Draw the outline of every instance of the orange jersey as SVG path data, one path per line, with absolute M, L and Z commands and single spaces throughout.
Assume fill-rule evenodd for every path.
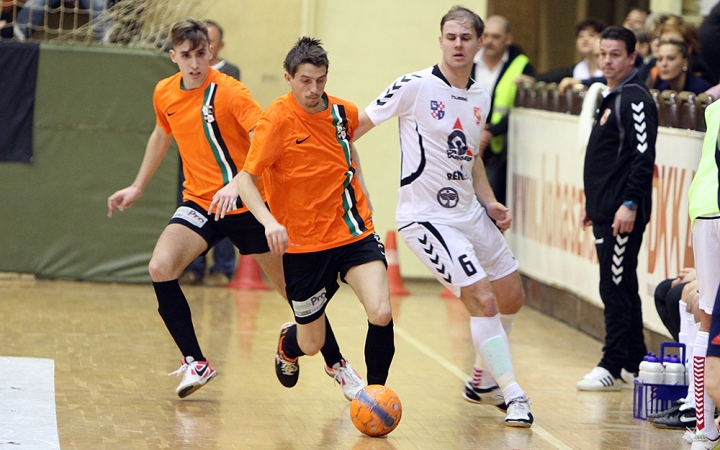
M 358 111 L 355 104 L 327 95 L 328 109 L 313 115 L 305 112 L 290 93 L 275 100 L 259 120 L 248 156 L 243 169 L 251 174 L 264 177 L 270 210 L 276 219 L 287 228 L 289 239 L 288 253 L 307 253 L 339 247 L 362 239 L 374 230 L 367 200 L 355 175 L 356 167 L 351 157 L 350 144 L 353 133 L 358 125 Z
M 262 109 L 242 83 L 211 68 L 208 77 L 202 86 L 196 89 L 186 90 L 181 88 L 182 75 L 179 73 L 160 81 L 156 86 L 153 98 L 157 124 L 167 133 L 172 133 L 177 143 L 182 162 L 185 177 L 183 199 L 193 201 L 205 209 L 209 208 L 213 195 L 230 181 L 242 168 L 250 146 L 249 132 L 253 129 L 262 113 Z M 244 205 L 229 214 L 235 214 L 248 211 Z M 263 195 L 262 183 L 257 185 Z

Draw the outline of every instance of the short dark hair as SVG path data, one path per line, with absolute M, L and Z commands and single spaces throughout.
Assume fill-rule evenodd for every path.
M 580 33 L 580 32 L 585 30 L 590 29 L 594 30 L 598 34 L 602 32 L 605 27 L 605 24 L 595 19 L 590 18 L 582 21 L 576 24 L 575 29 L 575 36 L 577 37 Z
M 677 47 L 681 54 L 686 59 L 690 57 L 688 46 L 684 42 L 676 40 L 662 40 L 658 42 L 658 48 L 663 45 L 673 45 Z
M 329 68 L 329 60 L 320 40 L 307 37 L 301 37 L 287 54 L 283 64 L 285 71 L 293 78 L 297 72 L 299 65 L 309 63 L 317 67 L 322 67 Z
M 205 23 L 206 27 L 213 26 L 218 30 L 219 37 L 221 42 L 223 41 L 224 33 L 224 31 L 222 27 L 216 22 L 212 20 L 205 20 Z
M 601 31 L 601 40 L 616 40 L 625 42 L 627 53 L 629 55 L 635 52 L 636 42 L 636 38 L 634 33 L 630 30 L 626 28 L 619 26 L 610 26 Z
M 177 22 L 172 26 L 171 33 L 171 39 L 173 47 L 181 45 L 184 41 L 189 40 L 191 44 L 191 51 L 203 45 L 209 45 L 209 38 L 207 28 L 204 23 L 195 19 L 189 18 Z
M 476 33 L 478 38 L 483 35 L 485 25 L 482 19 L 475 13 L 471 10 L 461 5 L 455 5 L 441 18 L 440 29 L 442 34 L 444 24 L 449 21 L 455 21 L 459 23 L 464 23 L 468 21 Z
M 651 10 L 647 8 L 643 7 L 633 7 L 628 13 L 628 14 L 633 11 L 637 11 L 643 13 L 648 16 L 651 14 Z

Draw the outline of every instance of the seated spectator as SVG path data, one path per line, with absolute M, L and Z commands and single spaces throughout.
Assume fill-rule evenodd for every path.
M 681 41 L 686 45 L 687 49 L 689 62 L 688 71 L 692 72 L 696 77 L 700 77 L 706 79 L 712 85 L 716 84 L 718 80 L 714 80 L 710 71 L 704 63 L 698 58 L 699 46 L 697 35 L 697 30 L 694 25 L 687 22 L 680 16 L 669 14 L 665 14 L 655 19 L 655 23 L 654 36 L 658 45 L 662 41 Z M 658 81 L 658 68 L 651 70 L 652 82 L 649 86 L 654 86 Z M 655 50 L 655 54 L 657 51 L 657 45 Z
M 59 8 L 64 0 L 27 0 L 24 6 L 17 15 L 17 19 L 14 26 L 14 37 L 21 41 L 28 39 L 31 35 L 34 28 L 40 24 L 45 16 L 46 8 Z M 105 25 L 102 20 L 98 20 L 101 14 L 107 10 L 107 0 L 76 0 L 80 9 L 89 10 L 92 27 L 92 34 L 95 39 L 99 41 L 103 40 L 105 29 Z
M 625 19 L 623 23 L 623 27 L 627 28 L 635 32 L 646 28 L 648 16 L 650 15 L 650 10 L 645 8 L 637 7 L 630 10 Z
M 689 55 L 687 47 L 683 42 L 671 40 L 672 41 L 661 41 L 658 47 L 658 55 L 656 63 L 658 70 L 658 79 L 654 87 L 660 91 L 672 89 L 678 92 L 685 91 L 693 92 L 697 95 L 712 87 L 708 81 L 697 77 L 689 70 Z
M 696 279 L 696 273 L 694 268 L 685 268 L 680 271 L 678 277 L 666 279 L 657 285 L 654 294 L 655 305 L 659 316 L 664 325 L 675 341 L 679 341 L 679 335 L 681 327 L 681 318 L 680 303 L 683 296 L 683 291 L 690 282 Z M 690 294 L 687 291 L 685 298 Z M 688 307 L 685 306 L 686 312 Z
M 515 80 L 516 84 L 520 85 L 526 82 L 532 83 L 539 81 L 548 83 L 555 82 L 559 82 L 563 79 L 569 77 L 582 80 L 595 76 L 602 76 L 597 59 L 598 52 L 597 43 L 600 33 L 605 28 L 604 24 L 594 19 L 587 19 L 577 23 L 575 29 L 576 43 L 576 47 L 579 53 L 583 56 L 583 60 L 576 64 L 577 65 L 553 69 L 533 77 L 526 75 L 521 75 Z

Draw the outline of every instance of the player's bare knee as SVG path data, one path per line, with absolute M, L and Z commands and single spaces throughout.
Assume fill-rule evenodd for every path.
M 392 319 L 392 313 L 391 308 L 389 302 L 387 304 L 377 308 L 373 311 L 368 311 L 368 320 L 371 324 L 381 326 L 385 326 L 389 324 Z
M 160 258 L 153 256 L 148 266 L 148 270 L 150 274 L 151 278 L 153 282 L 157 282 L 168 281 L 178 277 L 177 276 L 173 277 L 173 274 L 170 265 L 166 263 Z

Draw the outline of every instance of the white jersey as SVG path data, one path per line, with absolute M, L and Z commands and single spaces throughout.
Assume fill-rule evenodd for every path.
M 401 157 L 401 173 L 396 218 L 398 225 L 416 221 L 429 221 L 451 224 L 466 220 L 481 206 L 476 197 L 473 186 L 472 169 L 479 150 L 480 137 L 489 113 L 491 100 L 488 93 L 471 79 L 467 88 L 463 89 L 452 87 L 436 65 L 424 70 L 398 78 L 381 96 L 366 108 L 365 112 L 373 123 L 377 125 L 395 116 L 399 117 L 399 126 Z

